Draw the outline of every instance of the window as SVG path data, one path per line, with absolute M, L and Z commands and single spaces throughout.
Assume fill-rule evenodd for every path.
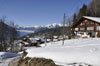
M 85 20 L 85 24 L 87 21 L 88 20 Z
M 80 26 L 84 25 L 82 24 L 81 22 Z
M 87 30 L 93 30 L 95 28 L 91 27 L 87 27 Z
M 77 32 L 79 28 L 75 28 L 75 29 Z
M 95 29 L 100 30 L 100 26 L 96 26 L 98 27 Z
M 85 28 L 80 28 L 80 30 L 85 30 Z

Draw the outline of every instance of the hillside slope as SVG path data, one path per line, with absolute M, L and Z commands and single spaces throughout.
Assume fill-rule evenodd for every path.
M 44 43 L 44 46 L 43 44 L 41 48 L 36 48 L 32 47 L 27 49 L 28 55 L 26 56 L 31 57 L 41 57 L 49 59 L 53 59 L 51 60 L 55 61 L 56 64 L 66 66 L 90 66 L 88 65 L 95 66 L 100 66 L 100 38 L 96 38 L 90 39 L 92 38 L 89 38 L 85 39 L 77 39 L 67 40 L 65 41 L 65 45 L 62 45 L 62 41 L 56 42 L 46 43 L 47 46 L 46 47 Z

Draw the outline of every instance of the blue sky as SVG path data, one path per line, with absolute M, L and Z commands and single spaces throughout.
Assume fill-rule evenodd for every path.
M 90 0 L 0 0 L 0 17 L 6 16 L 7 18 L 7 20 L 11 21 L 10 20 L 15 22 L 17 24 L 21 26 L 28 25 L 43 25 L 57 23 L 61 23 L 63 19 L 64 11 L 66 14 L 67 18 L 73 15 L 74 12 L 77 12 L 80 7 L 85 3 L 86 4 L 88 4 L 92 1 Z

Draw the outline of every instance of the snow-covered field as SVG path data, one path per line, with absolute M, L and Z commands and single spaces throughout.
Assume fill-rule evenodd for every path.
M 78 65 L 89 66 L 86 64 L 89 64 L 93 66 L 100 66 L 100 38 L 87 38 L 85 39 L 77 39 L 65 40 L 65 45 L 62 45 L 62 41 L 56 42 L 54 42 L 46 43 L 47 46 L 44 45 L 46 44 L 42 44 L 42 47 L 38 48 L 32 47 L 28 47 L 26 51 L 28 52 L 28 55 L 26 56 L 33 57 L 41 57 L 49 59 L 52 59 L 56 64 L 64 66 L 80 66 Z M 19 54 L 4 52 L 0 52 L 0 66 L 9 66 L 9 63 L 13 63 L 11 62 L 13 61 L 20 57 L 20 55 Z M 75 64 L 76 63 L 78 64 Z M 76 65 L 73 65 L 74 64 Z
M 62 45 L 62 41 L 56 42 L 47 43 L 47 46 L 43 45 L 41 46 L 43 47 L 37 48 L 31 47 L 27 49 L 28 55 L 26 56 L 33 57 L 40 57 L 52 59 L 57 64 L 65 66 L 74 66 L 69 64 L 74 63 L 83 64 L 83 66 L 88 66 L 84 64 L 89 64 L 95 66 L 100 66 L 100 38 L 88 38 L 84 39 L 77 39 L 65 40 L 65 45 Z M 77 64 L 76 66 L 78 66 Z

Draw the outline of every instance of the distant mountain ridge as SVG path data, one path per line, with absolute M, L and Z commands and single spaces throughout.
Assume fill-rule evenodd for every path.
M 54 28 L 58 28 L 64 26 L 62 24 L 58 24 L 54 23 L 54 24 L 43 25 L 37 26 L 19 26 L 17 27 L 17 31 L 19 31 L 20 35 L 23 36 L 27 34 L 37 32 L 41 30 L 51 29 Z M 67 27 L 67 24 L 66 25 Z
M 49 24 L 47 25 L 42 25 L 36 26 L 38 25 L 34 26 L 18 26 L 17 29 L 20 30 L 20 29 L 23 30 L 31 30 L 43 28 L 50 28 L 48 29 L 53 28 L 62 27 L 62 24 Z

